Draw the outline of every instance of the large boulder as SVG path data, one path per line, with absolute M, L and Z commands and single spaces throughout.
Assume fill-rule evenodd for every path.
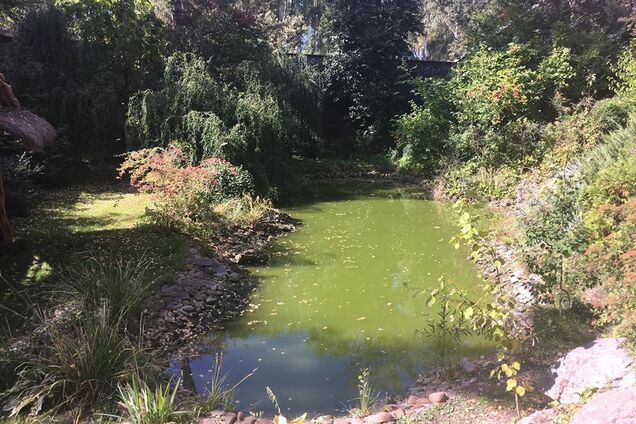
M 572 424 L 631 424 L 636 423 L 636 388 L 618 388 L 600 394 L 595 397 L 575 413 L 570 422 Z
M 620 338 L 607 338 L 596 340 L 590 344 L 574 349 L 552 367 L 551 371 L 555 380 L 553 385 L 545 394 L 563 404 L 580 402 L 579 392 L 586 389 L 600 389 L 605 388 L 628 387 L 636 384 L 636 374 L 631 370 L 632 360 L 622 346 L 624 339 Z

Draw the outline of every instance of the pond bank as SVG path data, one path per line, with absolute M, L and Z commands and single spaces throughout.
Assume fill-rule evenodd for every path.
M 273 210 L 254 226 L 245 228 L 233 228 L 216 235 L 210 245 L 203 246 L 195 242 L 191 242 L 184 263 L 185 269 L 177 271 L 164 282 L 146 303 L 146 317 L 145 336 L 159 351 L 192 350 L 194 341 L 201 335 L 208 333 L 215 328 L 216 323 L 227 321 L 243 313 L 256 286 L 252 276 L 241 265 L 267 262 L 269 244 L 277 237 L 295 230 L 298 222 L 279 210 Z

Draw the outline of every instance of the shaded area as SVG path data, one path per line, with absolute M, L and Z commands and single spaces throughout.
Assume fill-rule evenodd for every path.
M 182 263 L 186 247 L 185 238 L 177 234 L 172 234 L 144 221 L 144 215 L 148 201 L 144 196 L 129 192 L 121 185 L 86 185 L 43 193 L 31 215 L 14 219 L 15 243 L 0 253 L 0 291 L 3 304 L 19 309 L 19 299 L 13 289 L 21 290 L 55 283 L 56 272 L 85 255 L 134 258 L 144 255 L 155 262 L 148 279 L 159 277 Z

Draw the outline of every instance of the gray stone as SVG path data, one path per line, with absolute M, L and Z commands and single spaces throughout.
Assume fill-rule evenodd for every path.
M 187 304 L 180 309 L 183 311 L 187 313 L 191 313 L 195 311 L 195 307 L 191 305 Z
M 570 422 L 572 424 L 596 424 L 600 423 L 607 424 L 631 424 L 636 423 L 636 388 L 633 387 L 629 388 L 618 388 L 598 395 L 576 412 Z
M 400 408 L 394 409 L 396 410 L 391 411 L 391 415 L 395 418 L 397 418 L 402 417 L 406 415 L 404 409 Z
M 572 350 L 551 369 L 555 379 L 553 386 L 545 394 L 563 404 L 580 402 L 579 392 L 586 389 L 612 387 L 628 387 L 636 384 L 636 374 L 631 370 L 632 360 L 622 346 L 624 339 L 620 338 L 607 338 L 596 340 L 589 344 Z
M 416 395 L 410 395 L 407 400 L 407 404 L 411 406 L 416 406 L 421 405 L 430 404 L 431 402 L 428 397 L 429 396 L 423 395 L 420 396 Z
M 231 272 L 228 277 L 229 281 L 233 282 L 237 282 L 240 281 L 240 276 L 238 273 L 234 272 Z
M 216 260 L 212 258 L 204 257 L 188 257 L 190 258 L 186 258 L 185 263 L 202 267 L 214 267 L 219 266 L 219 262 Z
M 460 367 L 462 371 L 466 373 L 471 374 L 475 373 L 477 370 L 477 365 L 468 359 L 469 358 L 463 357 L 465 358 L 462 358 L 459 364 Z

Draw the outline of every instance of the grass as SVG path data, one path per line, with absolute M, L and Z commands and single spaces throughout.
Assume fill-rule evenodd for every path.
M 82 409 L 92 407 L 109 398 L 119 383 L 126 381 L 140 370 L 141 350 L 133 344 L 123 330 L 122 316 L 113 317 L 105 304 L 98 312 L 82 314 L 70 322 L 61 321 L 57 322 L 43 321 L 42 336 L 46 341 L 46 345 L 38 351 L 26 355 L 24 363 L 19 366 L 18 381 L 8 392 L 13 415 L 27 410 L 35 415 L 44 409 L 57 410 L 75 407 Z
M 207 390 L 206 396 L 198 402 L 197 409 L 200 413 L 209 413 L 215 410 L 232 411 L 236 408 L 235 398 L 238 387 L 246 380 L 253 375 L 256 369 L 242 378 L 239 382 L 232 386 L 227 383 L 228 374 L 222 374 L 222 354 L 216 354 L 215 359 L 215 364 L 213 378 L 210 386 Z
M 80 260 L 75 264 L 62 272 L 60 287 L 56 289 L 65 299 L 79 299 L 85 311 L 93 311 L 100 307 L 105 301 L 109 306 L 115 317 L 139 314 L 152 286 L 146 279 L 146 275 L 153 263 L 143 257 L 131 260 L 126 260 L 119 258 L 89 256 Z
M 127 423 L 136 424 L 165 424 L 169 423 L 182 422 L 185 417 L 186 412 L 177 410 L 176 397 L 179 387 L 179 381 L 172 388 L 170 384 L 156 386 L 154 390 L 141 380 L 134 378 L 131 383 L 119 387 L 120 400 L 119 404 L 125 412 L 124 416 L 120 417 L 115 417 Z
M 240 226 L 252 226 L 257 223 L 272 210 L 273 206 L 270 200 L 257 197 L 255 198 L 249 195 L 245 195 L 242 197 L 228 200 L 215 206 L 214 212 L 221 216 L 223 220 L 231 225 Z
M 0 364 L 0 374 L 10 373 L 11 381 L 3 381 L 3 389 L 13 386 L 10 390 L 14 411 L 78 409 L 85 412 L 94 406 L 104 404 L 115 396 L 119 386 L 127 383 L 146 366 L 139 362 L 144 356 L 136 337 L 126 330 L 127 318 L 139 312 L 152 282 L 182 266 L 187 248 L 186 237 L 167 232 L 148 222 L 145 211 L 150 202 L 148 196 L 129 192 L 122 185 L 86 185 L 44 193 L 28 217 L 12 220 L 16 242 L 6 251 L 0 252 L 0 305 L 9 305 L 16 313 L 0 309 L 0 318 L 13 335 L 20 334 L 21 315 L 39 317 L 34 339 L 45 341 L 38 350 L 20 354 L 19 361 L 9 358 Z M 49 307 L 52 300 L 80 301 L 83 306 L 77 311 L 52 320 L 40 313 Z
M 76 263 L 78 257 L 95 256 L 125 257 L 131 259 L 144 257 L 154 265 L 148 268 L 145 278 L 149 281 L 169 273 L 182 265 L 186 252 L 186 240 L 184 236 L 167 232 L 148 222 L 145 218 L 145 209 L 151 202 L 146 195 L 129 192 L 123 185 L 86 185 L 48 192 L 42 195 L 36 206 L 27 218 L 12 219 L 16 241 L 6 252 L 0 252 L 0 275 L 18 289 L 56 283 L 55 270 L 64 269 Z M 0 303 L 15 305 L 15 295 L 0 281 Z
M 370 413 L 371 409 L 379 399 L 379 393 L 375 391 L 369 380 L 369 368 L 362 369 L 358 379 L 358 396 L 356 399 L 359 406 L 349 409 L 349 415 L 361 417 L 366 416 Z

